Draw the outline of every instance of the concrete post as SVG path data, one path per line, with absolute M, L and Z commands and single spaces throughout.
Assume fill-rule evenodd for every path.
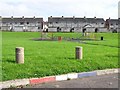
M 82 51 L 82 47 L 78 46 L 76 46 L 76 51 L 75 52 L 76 54 L 75 55 L 76 59 L 82 59 L 83 57 Z
M 15 51 L 16 53 L 16 63 L 21 64 L 25 63 L 24 62 L 24 48 L 22 47 L 16 47 Z

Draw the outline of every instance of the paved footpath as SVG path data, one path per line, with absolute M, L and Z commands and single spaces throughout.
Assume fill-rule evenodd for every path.
M 74 79 L 70 80 L 62 81 L 53 82 L 40 84 L 25 86 L 22 88 L 118 88 L 118 79 L 120 83 L 120 78 L 118 78 L 118 74 L 109 74 L 107 75 L 101 75 L 99 76 L 89 77 Z

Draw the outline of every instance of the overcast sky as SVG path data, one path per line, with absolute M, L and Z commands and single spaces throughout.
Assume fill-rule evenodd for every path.
M 93 16 L 100 17 L 105 18 L 105 19 L 110 17 L 113 18 L 118 18 L 118 4 L 119 0 L 0 0 L 0 15 L 3 17 L 8 17 L 13 16 L 17 17 L 19 16 L 32 17 L 34 16 L 39 17 L 43 17 L 45 21 L 46 19 L 47 21 L 47 17 L 52 16 L 60 16 L 73 17 L 71 16 L 80 17 L 85 17 L 83 16 L 90 17 L 95 17 Z
M 118 7 L 118 18 L 120 18 L 120 2 L 119 0 Z

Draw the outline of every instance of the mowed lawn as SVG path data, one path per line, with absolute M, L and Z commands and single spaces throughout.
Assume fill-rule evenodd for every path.
M 84 41 L 84 43 L 65 41 L 60 41 L 62 42 L 56 41 L 35 41 L 31 39 L 35 38 L 39 38 L 41 34 L 39 33 L 41 32 L 2 32 L 2 77 L 3 81 L 15 79 L 29 78 L 34 77 L 41 77 L 54 75 L 63 74 L 74 72 L 85 72 L 94 70 L 98 70 L 112 68 L 117 68 L 119 67 L 118 62 L 118 34 L 116 33 L 97 33 L 95 34 L 99 41 Z M 15 61 L 15 48 L 17 47 L 24 47 L 25 51 L 25 63 L 23 64 L 16 64 Z M 82 46 L 83 48 L 83 59 L 81 60 L 76 60 L 75 57 L 75 47 L 77 46 Z M 72 37 L 81 37 L 81 33 L 54 33 L 53 35 L 55 36 Z M 104 40 L 100 42 L 100 36 L 104 36 Z

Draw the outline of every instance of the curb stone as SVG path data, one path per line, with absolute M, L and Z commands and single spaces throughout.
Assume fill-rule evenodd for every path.
M 78 73 L 70 73 L 68 74 L 67 75 L 67 80 L 70 79 L 76 79 L 78 77 Z
M 49 82 L 56 81 L 56 77 L 55 76 L 51 76 L 49 77 L 37 78 L 33 78 L 29 80 L 30 82 L 30 84 L 36 84 L 40 83 Z
M 0 89 L 5 88 L 10 88 L 11 86 L 16 87 L 21 85 L 36 84 L 50 82 L 57 81 L 61 81 L 71 79 L 81 78 L 86 77 L 96 76 L 108 74 L 119 73 L 120 72 L 120 68 L 118 69 L 112 69 L 98 70 L 89 72 L 75 73 L 71 73 L 60 75 L 46 77 L 38 78 L 23 79 L 9 80 L 11 81 L 0 82 Z
M 13 80 L 2 82 L 2 86 L 1 84 L 2 87 L 0 88 L 8 88 L 12 86 L 13 87 L 21 85 L 25 85 L 29 84 L 29 79 L 16 79 L 18 80 Z
M 97 72 L 95 71 L 91 72 L 78 73 L 78 78 L 88 77 L 92 76 L 96 76 L 97 74 Z
M 68 80 L 67 79 L 67 74 L 63 75 L 60 75 L 56 76 L 56 81 Z
M 95 71 L 97 72 L 97 75 L 102 75 L 107 74 L 118 73 L 118 69 L 107 69 L 105 70 L 99 70 Z

